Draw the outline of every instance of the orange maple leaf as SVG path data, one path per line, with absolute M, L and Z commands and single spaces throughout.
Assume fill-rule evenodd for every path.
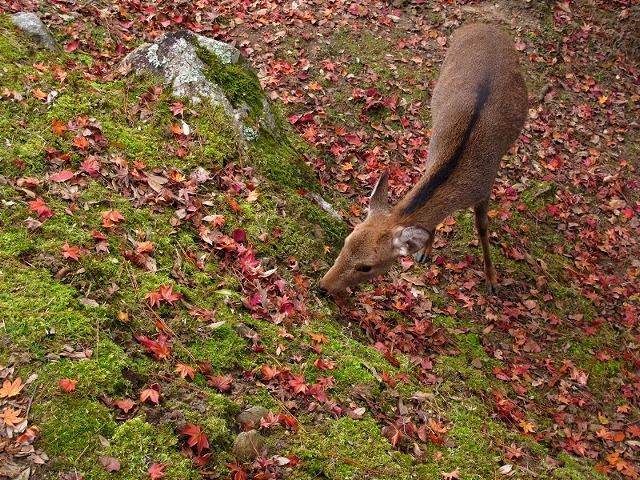
M 25 418 L 19 417 L 20 409 L 14 410 L 13 407 L 9 406 L 4 409 L 4 411 L 0 413 L 0 418 L 5 426 L 13 428 L 14 427 L 24 420 Z
M 9 380 L 5 380 L 1 389 L 0 390 L 0 398 L 8 398 L 13 397 L 19 394 L 24 387 L 21 379 L 17 378 L 16 380 L 12 382 Z
M 194 379 L 195 373 L 195 368 L 188 365 L 182 364 L 178 364 L 175 370 L 180 376 L 181 378 L 185 378 L 189 377 L 192 381 Z
M 329 343 L 329 339 L 327 336 L 320 334 L 313 333 L 309 332 L 308 334 L 312 339 L 314 342 L 319 343 Z
M 65 242 L 62 252 L 63 254 L 63 258 L 66 259 L 70 258 L 76 261 L 80 260 L 79 259 L 80 251 L 79 247 L 73 247 L 69 246 L 67 242 Z
M 37 99 L 40 100 L 46 100 L 48 96 L 47 93 L 38 88 L 37 88 L 32 91 L 32 96 Z
M 88 141 L 84 136 L 79 135 L 75 137 L 74 137 L 72 142 L 74 146 L 82 150 L 86 150 L 89 146 L 89 142 Z
M 52 123 L 52 127 L 51 128 L 53 132 L 61 136 L 65 136 L 64 135 L 68 129 L 64 121 L 58 119 L 54 119 Z
M 103 227 L 105 228 L 111 228 L 120 222 L 124 220 L 124 216 L 117 210 L 109 210 L 102 213 Z
M 119 400 L 115 402 L 115 405 L 120 409 L 126 414 L 127 413 L 136 405 L 134 401 L 128 398 L 124 398 L 126 399 Z

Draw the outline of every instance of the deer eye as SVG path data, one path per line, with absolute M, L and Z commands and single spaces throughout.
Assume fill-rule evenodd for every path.
M 366 273 L 371 271 L 372 267 L 368 265 L 362 265 L 360 266 L 359 266 L 355 269 L 359 272 L 363 272 Z

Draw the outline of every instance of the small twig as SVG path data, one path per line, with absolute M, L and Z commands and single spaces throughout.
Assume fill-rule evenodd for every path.
M 29 420 L 28 419 L 30 412 L 31 407 L 37 391 L 38 387 L 37 382 L 36 384 L 35 382 L 33 391 L 28 404 L 25 416 L 25 420 Z

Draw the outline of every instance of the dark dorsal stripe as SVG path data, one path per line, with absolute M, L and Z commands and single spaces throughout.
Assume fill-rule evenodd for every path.
M 490 79 L 487 76 L 479 85 L 477 89 L 477 96 L 471 117 L 460 142 L 450 158 L 429 179 L 413 196 L 408 204 L 401 212 L 406 215 L 413 214 L 427 202 L 433 195 L 438 188 L 450 177 L 457 167 L 466 147 L 472 132 L 479 118 L 484 105 L 488 98 L 490 91 Z

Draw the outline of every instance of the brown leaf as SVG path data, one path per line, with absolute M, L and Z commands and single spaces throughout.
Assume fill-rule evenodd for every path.
M 106 456 L 99 456 L 99 461 L 106 471 L 110 473 L 119 471 L 121 467 L 120 461 L 114 457 Z

